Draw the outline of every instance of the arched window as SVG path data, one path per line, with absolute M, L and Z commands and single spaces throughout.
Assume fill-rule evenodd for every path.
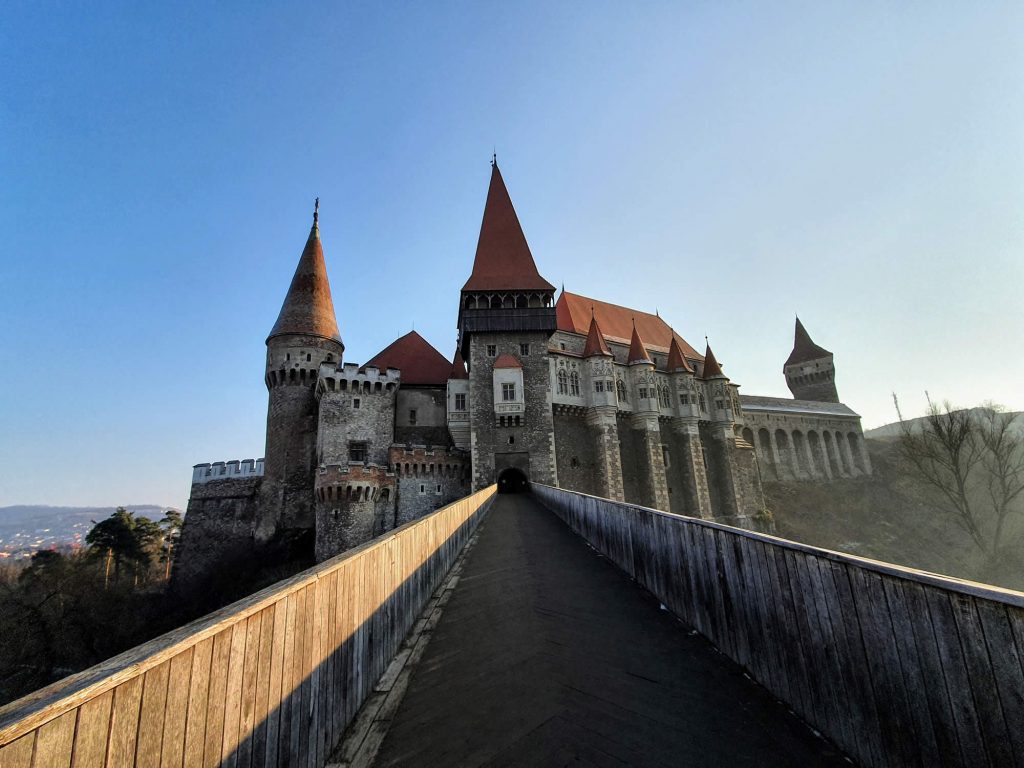
M 701 412 L 706 412 L 707 410 L 706 402 L 705 397 L 703 393 L 698 393 L 699 405 Z
M 568 376 L 564 370 L 559 370 L 557 376 L 557 394 L 564 395 L 568 393 Z
M 658 390 L 659 398 L 659 402 L 661 406 L 666 408 L 670 407 L 669 391 L 667 387 L 663 386 L 659 386 Z
M 626 402 L 627 398 L 626 389 L 623 380 L 618 379 L 616 384 L 616 388 L 617 398 L 618 402 Z
M 580 396 L 580 380 L 578 372 L 573 372 L 570 376 L 570 392 L 572 396 Z

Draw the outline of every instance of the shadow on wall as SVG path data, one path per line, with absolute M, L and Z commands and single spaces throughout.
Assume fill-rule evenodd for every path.
M 513 468 L 508 468 L 501 472 L 498 477 L 498 493 L 523 493 L 529 491 L 529 482 L 525 474 L 520 470 Z

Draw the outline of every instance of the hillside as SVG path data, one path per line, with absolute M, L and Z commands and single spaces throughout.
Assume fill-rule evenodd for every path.
M 1024 558 L 1004 552 L 998 563 L 989 563 L 968 536 L 950 519 L 931 508 L 922 500 L 927 494 L 901 468 L 893 440 L 868 439 L 867 444 L 875 470 L 873 477 L 842 480 L 831 483 L 765 483 L 766 501 L 774 515 L 779 536 L 818 546 L 943 574 L 1024 590 Z M 1019 522 L 1014 533 L 1020 536 Z
M 25 557 L 40 549 L 79 545 L 92 526 L 92 522 L 104 519 L 114 513 L 116 507 L 69 507 L 34 505 L 15 505 L 0 508 L 0 559 Z M 157 505 L 127 505 L 127 509 L 141 516 L 158 521 L 169 508 Z

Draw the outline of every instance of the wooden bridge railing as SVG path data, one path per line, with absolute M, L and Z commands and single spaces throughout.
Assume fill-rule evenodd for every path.
M 306 766 L 320 768 L 399 647 L 410 628 L 468 540 L 496 491 L 493 485 L 351 551 L 190 624 L 0 708 L 0 768 L 70 768 L 116 768 L 122 766 Z
M 654 594 L 668 608 L 750 672 L 752 676 L 864 766 L 1024 766 L 1024 594 L 807 546 L 726 526 L 535 484 L 534 493 L 575 531 Z

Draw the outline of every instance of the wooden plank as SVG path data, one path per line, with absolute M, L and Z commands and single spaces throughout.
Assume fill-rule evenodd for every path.
M 234 628 L 227 628 L 213 638 L 207 706 L 207 715 L 204 742 L 203 759 L 203 768 L 215 768 L 220 765 L 223 750 L 227 681 L 230 659 L 231 642 Z
M 315 720 L 316 704 L 315 699 L 317 691 L 315 687 L 314 672 L 318 648 L 317 617 L 319 607 L 318 582 L 307 587 L 307 609 L 305 617 L 304 637 L 302 701 L 301 751 L 299 765 L 309 768 L 316 768 L 316 737 Z M 362 553 L 364 558 L 373 550 Z
M 272 645 L 273 639 L 275 606 L 270 606 L 261 613 L 258 656 L 255 678 L 256 678 L 254 720 L 250 765 L 254 768 L 264 768 L 266 755 L 266 739 Z
M 241 705 L 248 619 L 237 623 L 232 628 L 230 650 L 225 691 L 225 707 L 221 761 L 224 768 L 233 768 L 237 765 L 239 728 L 241 719 Z
M 949 592 L 931 587 L 924 587 L 924 592 L 932 622 L 935 641 L 938 649 L 942 669 L 945 675 L 952 708 L 953 720 L 966 764 L 973 766 L 990 765 L 971 691 L 968 673 L 954 616 Z
M 158 768 L 160 761 L 170 667 L 169 659 L 157 667 L 148 671 L 145 676 L 139 722 L 135 761 L 138 768 Z
M 136 764 L 136 755 L 144 681 L 144 677 L 140 676 L 126 681 L 114 689 L 114 699 L 106 768 L 129 768 Z
M 261 631 L 263 612 L 250 617 L 246 622 L 245 633 L 245 655 L 242 668 L 241 689 L 239 708 L 238 741 L 236 765 L 239 768 L 251 768 L 255 723 L 256 695 Z
M 79 706 L 74 742 L 72 768 L 103 768 L 106 758 L 111 714 L 114 692 L 109 691 Z
M 77 715 L 77 711 L 72 710 L 41 726 L 38 730 L 36 738 L 34 758 L 32 764 L 35 768 L 69 768 L 71 764 Z
M 972 691 L 983 739 L 993 765 L 1014 765 L 1014 760 L 1009 731 L 1003 712 L 984 634 L 975 606 L 975 597 L 952 593 L 950 600 Z
M 301 759 L 302 755 L 301 725 L 303 720 L 302 701 L 302 689 L 304 677 L 303 666 L 303 658 L 305 642 L 305 621 L 308 593 L 305 589 L 295 595 L 296 605 L 295 622 L 291 632 L 293 640 L 291 662 L 292 662 L 291 689 L 289 705 L 288 740 L 288 765 L 299 766 L 304 764 Z
M 0 748 L 0 768 L 31 768 L 33 764 L 33 753 L 37 734 L 34 730 L 1 747 Z M 77 711 L 72 713 L 77 714 Z
M 205 742 L 211 664 L 213 651 L 214 638 L 208 638 L 194 646 L 187 704 L 187 713 L 183 760 L 184 768 L 202 768 Z
M 278 719 L 277 750 L 277 765 L 291 765 L 291 740 L 294 674 L 294 646 L 296 638 L 295 626 L 297 605 L 300 593 L 289 595 L 285 619 L 284 646 L 281 661 L 281 694 L 280 713 Z M 268 741 L 268 752 L 271 747 Z
M 1024 722 L 1024 666 L 1007 613 L 1017 610 L 989 600 L 977 599 L 976 604 L 995 678 L 997 690 L 1006 722 L 1010 725 L 1008 738 L 1014 753 L 1015 764 L 1024 764 L 1024 729 L 1013 725 Z
M 788 585 L 788 595 L 792 609 L 793 623 L 791 627 L 791 646 L 804 683 L 805 704 L 808 708 L 802 714 L 805 720 L 816 724 L 819 728 L 828 729 L 829 722 L 821 717 L 826 713 L 827 705 L 822 686 L 825 682 L 822 678 L 823 672 L 814 645 L 808 610 L 805 601 L 807 587 L 800 579 L 795 560 L 800 554 L 782 550 L 776 550 L 780 578 Z
M 190 648 L 172 659 L 170 663 L 167 702 L 165 712 L 164 730 L 161 753 L 161 768 L 182 768 L 184 757 L 184 745 L 192 662 L 194 649 Z
M 787 701 L 796 712 L 806 718 L 812 709 L 802 661 L 791 588 L 784 565 L 784 554 L 774 547 L 766 546 L 764 550 L 766 570 L 769 576 L 776 605 L 775 615 L 775 626 L 778 633 L 777 640 L 784 658 L 789 695 Z
M 940 757 L 945 765 L 967 765 L 960 742 L 952 707 L 952 698 L 935 637 L 935 633 L 924 589 L 921 585 L 911 582 L 902 582 L 900 586 L 909 612 L 911 627 L 921 669 L 921 674 L 927 685 L 927 702 Z
M 282 692 L 285 640 L 285 633 L 287 629 L 287 618 L 291 597 L 289 596 L 276 604 L 272 631 L 270 669 L 267 706 L 267 725 L 263 761 L 265 766 L 278 766 L 280 723 L 282 705 Z

